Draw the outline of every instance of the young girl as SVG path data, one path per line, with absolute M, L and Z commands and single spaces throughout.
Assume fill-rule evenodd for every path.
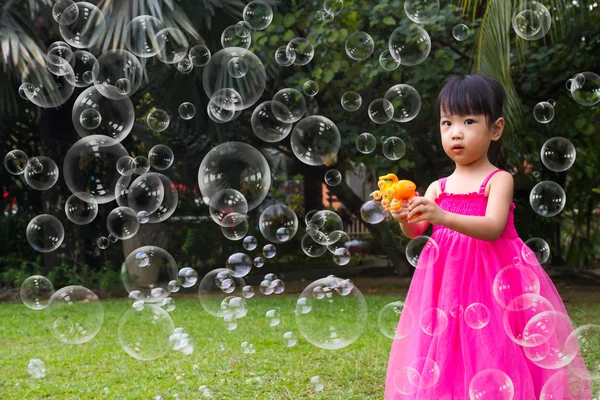
M 440 118 L 441 141 L 444 151 L 457 165 L 453 173 L 431 184 L 423 197 L 417 197 L 392 214 L 407 237 L 414 238 L 423 234 L 430 223 L 433 227 L 432 241 L 438 246 L 426 246 L 420 256 L 401 314 L 387 369 L 385 400 L 429 399 L 434 400 L 505 399 L 509 400 L 592 399 L 591 386 L 575 335 L 568 338 L 573 326 L 557 290 L 534 256 L 522 254 L 524 244 L 513 226 L 513 177 L 507 172 L 496 168 L 487 157 L 499 143 L 505 126 L 502 114 L 504 96 L 502 87 L 495 79 L 476 75 L 450 77 L 439 96 L 435 111 Z

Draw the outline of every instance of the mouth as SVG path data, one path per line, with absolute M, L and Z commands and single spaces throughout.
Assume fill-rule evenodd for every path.
M 452 151 L 456 153 L 460 153 L 464 151 L 464 147 L 460 145 L 455 145 L 452 147 Z

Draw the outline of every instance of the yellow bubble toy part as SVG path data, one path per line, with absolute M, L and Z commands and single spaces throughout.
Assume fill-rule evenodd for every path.
M 379 177 L 378 185 L 379 190 L 374 192 L 373 195 L 374 200 L 380 201 L 385 210 L 397 210 L 401 208 L 403 200 L 409 200 L 416 196 L 416 186 L 412 181 L 406 180 L 399 180 L 395 174 L 391 173 Z M 413 216 L 411 219 L 417 218 L 421 213 Z

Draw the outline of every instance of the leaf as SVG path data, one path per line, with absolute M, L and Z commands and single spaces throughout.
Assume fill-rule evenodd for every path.
M 337 41 L 339 36 L 339 34 L 337 30 L 331 30 L 328 35 L 327 37 L 327 41 L 330 43 L 333 43 Z
M 332 70 L 335 72 L 339 72 L 339 71 L 341 67 L 341 61 L 339 60 L 335 60 L 331 65 Z
M 289 41 L 295 37 L 295 35 L 294 31 L 288 29 L 283 36 L 283 40 L 287 42 L 288 41 Z
M 583 130 L 586 124 L 586 119 L 584 118 L 578 118 L 575 122 L 575 126 L 578 131 L 583 132 Z
M 283 26 L 286 28 L 288 28 L 294 25 L 296 21 L 296 17 L 293 14 L 289 13 L 290 14 L 286 14 L 283 19 Z
M 329 82 L 332 80 L 335 74 L 332 70 L 328 69 L 329 70 L 324 71 L 323 78 L 322 78 L 324 82 L 328 83 Z
M 395 25 L 396 23 L 395 19 L 394 18 L 390 16 L 387 16 L 383 18 L 383 23 L 386 25 Z

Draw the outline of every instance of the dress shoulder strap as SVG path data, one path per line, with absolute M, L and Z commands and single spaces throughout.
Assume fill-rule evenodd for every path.
M 445 189 L 445 186 L 447 177 L 443 177 L 438 180 L 438 184 L 441 190 L 440 194 L 441 193 L 443 193 Z
M 483 182 L 480 188 L 480 193 L 482 193 L 482 195 L 485 191 L 485 188 L 488 182 L 495 173 L 502 171 L 501 169 L 497 169 L 489 174 L 485 180 Z

